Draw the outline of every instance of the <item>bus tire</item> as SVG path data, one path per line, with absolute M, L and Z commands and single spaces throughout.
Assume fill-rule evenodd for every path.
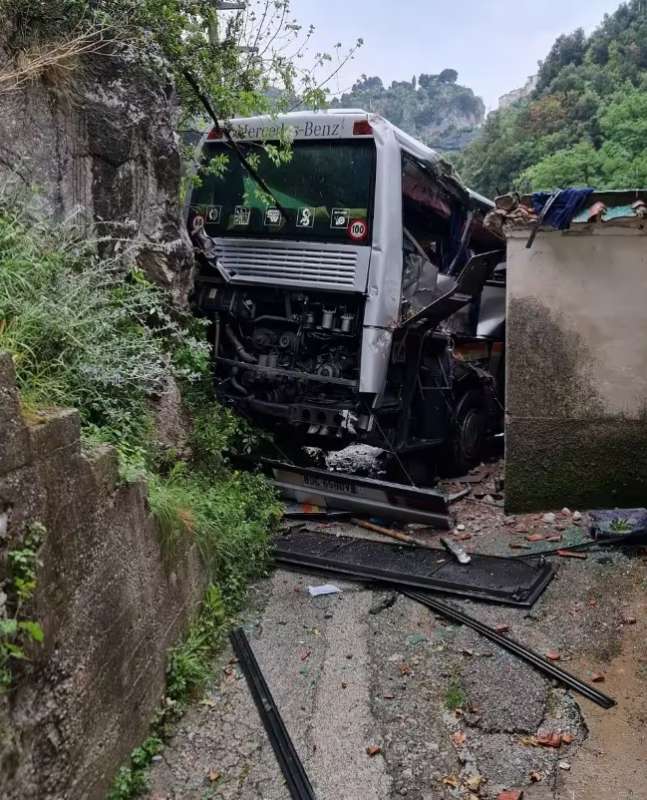
M 459 403 L 452 434 L 445 453 L 446 458 L 442 460 L 442 473 L 453 476 L 461 476 L 467 473 L 481 462 L 485 454 L 485 447 L 487 440 L 487 414 L 485 410 L 481 393 L 473 390 L 463 397 Z

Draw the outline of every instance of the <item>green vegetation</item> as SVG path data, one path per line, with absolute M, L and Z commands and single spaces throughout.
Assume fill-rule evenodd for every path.
M 167 671 L 167 705 L 181 707 L 203 687 L 210 676 L 209 664 L 212 657 L 218 650 L 222 642 L 228 620 L 226 608 L 231 600 L 231 595 L 224 595 L 218 587 L 212 585 L 206 592 L 201 608 L 186 637 L 170 654 Z
M 582 30 L 559 37 L 540 69 L 536 90 L 530 97 L 489 115 L 478 139 L 456 159 L 457 167 L 468 184 L 490 196 L 515 188 L 522 191 L 588 185 L 600 189 L 647 187 L 647 7 L 644 0 L 630 0 L 611 15 L 607 15 L 598 29 L 587 38 Z
M 609 531 L 613 533 L 622 534 L 627 534 L 631 532 L 633 528 L 630 522 L 626 519 L 617 518 L 612 521 L 609 526 Z
M 32 0 L 0 0 L 0 11 L 4 20 L 3 40 L 9 51 L 9 60 L 3 65 L 0 53 L 0 72 L 11 74 L 11 67 L 34 78 L 28 67 L 30 54 L 42 56 L 44 47 L 48 52 L 44 67 L 50 70 L 61 65 L 67 70 L 74 56 L 98 51 L 104 55 L 127 48 L 127 57 L 142 68 L 150 70 L 157 84 L 163 71 L 175 80 L 186 122 L 205 111 L 189 80 L 189 74 L 210 98 L 220 118 L 224 120 L 236 115 L 283 110 L 297 102 L 316 107 L 325 100 L 327 83 L 362 43 L 360 39 L 347 51 L 338 43 L 331 54 L 318 53 L 304 59 L 314 30 L 303 26 L 293 17 L 290 0 L 247 0 L 245 10 L 224 14 L 216 12 L 213 0 L 50 0 L 46 3 Z M 12 63 L 11 54 L 20 54 L 20 63 Z
M 458 73 L 452 69 L 447 69 L 436 75 L 423 74 L 411 81 L 394 81 L 387 89 L 379 77 L 368 77 L 364 75 L 356 82 L 351 91 L 332 103 L 332 107 L 359 107 L 378 113 L 431 146 L 443 151 L 459 150 L 473 140 L 485 114 L 485 103 L 472 90 L 457 83 Z
M 455 675 L 451 680 L 445 694 L 445 706 L 451 712 L 464 707 L 467 702 L 467 698 L 459 676 Z
M 25 407 L 61 405 L 78 407 L 86 443 L 112 442 L 120 453 L 123 477 L 144 477 L 149 479 L 151 508 L 159 520 L 165 549 L 171 556 L 184 537 L 193 536 L 212 580 L 222 588 L 224 597 L 235 598 L 248 579 L 262 571 L 266 563 L 267 532 L 277 517 L 277 505 L 266 483 L 261 478 L 229 471 L 226 454 L 230 450 L 249 451 L 255 441 L 251 427 L 215 403 L 210 391 L 209 353 L 201 323 L 173 309 L 169 297 L 135 270 L 123 271 L 118 262 L 99 260 L 73 230 L 53 232 L 44 225 L 28 226 L 16 211 L 0 210 L 0 349 L 12 354 Z M 188 409 L 196 419 L 190 442 L 193 454 L 183 461 L 156 441 L 151 403 L 172 379 L 184 386 Z
M 152 734 L 142 745 L 131 753 L 129 766 L 121 768 L 106 799 L 107 800 L 129 800 L 141 796 L 148 788 L 148 770 L 155 756 L 159 754 L 164 745 L 163 740 Z
M 121 768 L 106 800 L 131 800 L 143 794 L 148 787 L 148 771 L 153 759 L 162 750 L 171 725 L 178 717 L 189 700 L 204 687 L 211 674 L 211 662 L 221 645 L 228 626 L 228 618 L 225 608 L 226 602 L 218 588 L 213 586 L 207 591 L 201 607 L 184 640 L 169 655 L 167 670 L 167 689 L 165 701 L 152 725 L 150 737 L 131 754 L 128 765 Z
M 32 643 L 42 643 L 44 638 L 42 629 L 39 624 L 25 616 L 25 608 L 37 588 L 37 571 L 39 564 L 38 553 L 46 530 L 38 523 L 34 523 L 28 529 L 19 547 L 10 550 L 7 555 L 8 574 L 0 589 L 0 694 L 10 689 L 14 679 L 14 668 L 17 663 L 29 660 L 25 648 Z
M 236 472 L 207 475 L 180 463 L 167 477 L 152 476 L 150 487 L 150 505 L 160 523 L 166 555 L 171 556 L 189 535 L 196 541 L 210 579 L 221 588 L 225 597 L 232 602 L 239 600 L 249 579 L 262 574 L 268 565 L 267 546 L 267 534 L 278 518 L 278 506 L 273 491 L 262 477 Z
M 72 229 L 50 229 L 44 224 L 28 224 L 20 211 L 0 208 L 0 349 L 12 354 L 16 368 L 18 383 L 25 406 L 75 406 L 81 413 L 85 436 L 118 444 L 124 455 L 135 455 L 142 439 L 152 435 L 148 398 L 162 391 L 170 376 L 194 381 L 208 363 L 208 351 L 197 324 L 172 312 L 166 296 L 136 271 L 125 272 L 116 261 L 98 260 L 90 245 Z M 193 355 L 191 364 L 186 357 L 187 351 Z
M 28 225 L 17 211 L 0 208 L 0 349 L 12 354 L 23 401 L 28 410 L 44 406 L 69 405 L 79 409 L 86 446 L 105 441 L 117 447 L 124 479 L 144 478 L 148 481 L 151 510 L 158 520 L 164 555 L 170 564 L 190 542 L 196 542 L 207 572 L 209 589 L 185 640 L 168 657 L 167 698 L 153 728 L 152 738 L 134 752 L 129 766 L 119 773 L 112 796 L 114 800 L 136 797 L 146 787 L 145 769 L 160 747 L 169 723 L 209 677 L 210 661 L 221 644 L 231 618 L 241 606 L 249 580 L 264 573 L 268 566 L 269 534 L 280 514 L 275 495 L 263 478 L 230 470 L 227 452 L 249 452 L 256 440 L 251 427 L 220 406 L 212 398 L 209 353 L 201 323 L 173 309 L 169 297 L 137 271 L 123 269 L 117 261 L 100 260 L 74 230 L 51 229 L 46 224 Z M 21 617 L 21 609 L 34 592 L 38 545 L 36 528 L 8 558 L 10 576 L 4 589 L 13 615 L 0 622 L 0 686 L 11 682 L 10 661 L 24 658 L 23 644 L 43 639 L 38 625 Z M 189 444 L 190 454 L 182 458 L 156 440 L 152 409 L 154 400 L 171 379 L 180 382 L 188 411 L 194 422 Z

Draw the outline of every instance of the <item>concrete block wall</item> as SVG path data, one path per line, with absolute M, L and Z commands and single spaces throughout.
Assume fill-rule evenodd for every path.
M 0 580 L 4 575 L 7 551 L 19 545 L 28 525 L 36 520 L 46 526 L 38 588 L 29 617 L 38 619 L 44 629 L 45 643 L 30 650 L 31 661 L 19 675 L 15 689 L 0 700 L 0 796 L 5 800 L 97 800 L 104 797 L 118 767 L 146 735 L 149 722 L 163 694 L 166 652 L 180 638 L 203 592 L 204 580 L 197 553 L 189 542 L 172 567 L 164 563 L 144 484 L 119 484 L 116 453 L 106 446 L 87 456 L 81 451 L 79 417 L 74 410 L 57 410 L 33 417 L 28 424 L 22 417 L 11 358 L 0 353 L 0 511 L 8 514 L 8 534 L 0 542 Z
M 509 232 L 508 243 L 506 475 L 506 504 L 511 512 L 572 508 L 581 509 L 645 506 L 647 499 L 647 234 L 637 222 L 634 226 L 608 224 L 592 226 L 576 226 L 568 232 L 541 231 L 531 249 L 526 249 L 527 229 Z

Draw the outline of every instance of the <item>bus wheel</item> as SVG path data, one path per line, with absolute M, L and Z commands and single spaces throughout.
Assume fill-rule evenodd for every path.
M 458 476 L 463 475 L 482 461 L 485 451 L 487 428 L 487 417 L 482 405 L 482 399 L 477 391 L 467 394 L 460 403 L 453 434 L 448 446 L 447 463 L 443 465 L 443 472 Z

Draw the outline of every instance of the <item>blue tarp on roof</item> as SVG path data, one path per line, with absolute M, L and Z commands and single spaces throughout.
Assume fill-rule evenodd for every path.
M 591 188 L 583 189 L 569 189 L 561 190 L 555 199 L 543 220 L 543 224 L 561 230 L 568 229 L 575 218 L 585 205 L 595 190 Z M 538 192 L 532 195 L 532 201 L 534 212 L 540 215 L 548 202 L 553 197 L 553 193 L 543 192 Z

